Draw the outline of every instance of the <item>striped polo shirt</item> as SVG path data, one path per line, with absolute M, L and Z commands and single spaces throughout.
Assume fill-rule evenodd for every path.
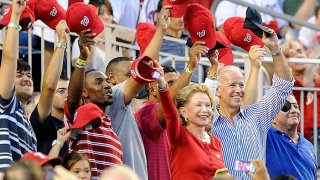
M 10 99 L 6 100 L 0 97 L 0 172 L 4 172 L 13 162 L 17 161 L 27 152 L 32 151 L 36 151 L 37 143 L 35 134 L 30 123 L 27 119 L 26 115 L 21 103 L 18 99 L 15 93 Z
M 273 77 L 273 83 L 271 87 L 261 100 L 256 103 L 244 109 L 240 109 L 239 113 L 236 116 L 235 124 L 231 124 L 230 120 L 216 112 L 212 126 L 213 128 L 212 132 L 221 140 L 223 147 L 223 156 L 225 164 L 231 174 L 237 179 L 250 179 L 250 177 L 245 173 L 234 171 L 235 161 L 238 160 L 245 160 L 247 161 L 255 159 L 261 159 L 265 161 L 265 154 L 267 133 L 271 125 L 272 121 L 276 116 L 284 104 L 287 97 L 290 93 L 292 89 L 294 81 L 287 81 L 282 79 L 275 75 Z
M 103 120 L 101 122 L 101 126 L 97 128 L 94 128 L 90 130 L 84 130 L 79 133 L 76 140 L 74 145 L 70 145 L 71 149 L 83 154 L 86 154 L 89 160 L 91 168 L 92 175 L 92 179 L 98 179 L 99 176 L 106 168 L 117 165 L 122 164 L 123 156 L 122 147 L 118 138 L 113 129 L 111 125 L 111 118 L 108 116 L 103 116 Z M 70 112 L 69 114 L 68 108 L 65 107 L 65 113 L 67 118 L 71 119 Z M 64 104 L 67 105 L 67 103 Z

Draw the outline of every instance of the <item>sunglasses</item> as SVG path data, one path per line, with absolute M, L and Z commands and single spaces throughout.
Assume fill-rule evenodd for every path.
M 287 100 L 286 100 L 284 105 L 281 110 L 281 111 L 286 112 L 288 112 L 291 108 L 291 103 Z

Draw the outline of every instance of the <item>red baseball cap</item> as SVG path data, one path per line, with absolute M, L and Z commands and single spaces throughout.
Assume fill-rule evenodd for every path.
M 148 45 L 152 39 L 156 31 L 156 27 L 153 25 L 149 23 L 139 23 L 137 26 L 137 30 L 136 34 L 137 44 L 139 45 L 140 49 L 140 54 L 143 54 Z
M 27 3 L 28 6 L 33 10 L 37 21 L 39 19 L 49 27 L 55 30 L 56 26 L 61 20 L 65 20 L 66 18 L 66 12 L 60 5 L 56 0 L 29 0 Z
M 23 157 L 19 160 L 24 161 L 34 161 L 41 166 L 45 165 L 45 164 L 49 163 L 53 166 L 61 164 L 61 162 L 62 162 L 60 158 L 51 158 L 48 156 L 40 152 L 38 152 L 30 151 L 23 155 Z
M 154 62 L 155 60 L 148 56 L 143 55 L 134 60 L 134 61 L 132 64 L 130 73 L 133 78 L 137 81 L 142 84 L 154 82 L 160 75 L 160 72 L 156 67 L 155 63 L 153 63 L 153 67 L 151 67 L 147 64 L 151 61 Z
M 172 6 L 172 9 L 170 11 L 170 17 L 179 18 L 183 16 L 185 15 L 183 14 L 185 14 L 188 7 L 188 5 L 190 1 L 191 0 L 164 0 L 163 2 L 163 6 L 168 5 Z
M 226 46 L 225 48 L 221 48 L 217 49 L 219 53 L 218 61 L 221 63 L 223 63 L 225 65 L 232 65 L 234 62 L 234 58 L 232 52 L 231 46 L 231 42 L 226 38 L 225 34 L 222 33 L 218 31 L 216 31 L 216 37 L 217 41 L 221 42 Z
M 66 21 L 71 32 L 75 32 L 80 35 L 81 31 L 88 29 L 92 29 L 91 30 L 92 33 L 96 33 L 96 35 L 100 34 L 104 29 L 105 26 L 99 17 L 96 13 L 96 9 L 93 5 L 80 2 L 71 5 L 68 9 L 66 15 Z
M 197 3 L 195 3 L 189 5 L 185 15 L 184 18 L 184 25 L 186 29 L 189 33 L 192 41 L 194 43 L 197 41 L 204 41 L 206 46 L 210 49 L 214 48 L 216 44 L 215 29 L 215 24 L 213 16 L 209 10 L 201 5 Z
M 76 111 L 74 115 L 74 118 L 73 123 L 70 127 L 70 129 L 81 129 L 85 127 L 86 125 L 91 124 L 93 128 L 101 126 L 100 125 L 104 115 L 104 112 L 96 105 L 92 103 L 88 103 L 79 107 Z
M 35 16 L 32 10 L 27 6 L 26 6 L 20 17 L 19 23 L 23 30 L 27 31 L 32 25 L 33 24 L 35 20 Z M 4 9 L 3 17 L 1 21 L 0 22 L 0 29 L 1 29 L 9 24 L 11 16 L 12 10 L 12 4 Z
M 249 52 L 251 46 L 254 45 L 258 45 L 262 47 L 264 47 L 264 45 L 261 38 L 260 38 L 254 34 L 251 30 L 243 28 L 243 26 L 245 19 L 241 17 L 230 17 L 225 21 L 223 26 L 224 30 L 224 32 L 228 40 L 233 44 L 242 48 L 248 52 Z

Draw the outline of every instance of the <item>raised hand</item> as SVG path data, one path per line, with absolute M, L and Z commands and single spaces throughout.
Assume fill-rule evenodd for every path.
M 266 47 L 268 47 L 270 50 L 270 52 L 274 52 L 272 51 L 280 49 L 279 48 L 279 41 L 277 35 L 274 30 L 269 28 L 265 27 L 269 31 L 271 35 L 267 38 L 265 34 L 266 33 L 263 33 L 263 37 L 262 40 Z
M 26 0 L 13 0 L 12 5 L 12 16 L 16 15 L 16 16 L 20 17 L 20 16 L 22 13 L 26 5 Z
M 157 27 L 162 29 L 162 30 L 166 31 L 170 23 L 170 19 L 169 17 L 170 13 L 170 9 L 173 7 L 166 5 L 168 6 L 163 6 L 161 10 L 158 14 L 157 23 Z
M 92 33 L 90 29 L 86 29 L 86 30 L 81 31 L 79 40 L 78 41 L 79 46 L 80 50 L 80 58 L 83 59 L 87 59 L 91 52 L 93 47 L 94 46 L 96 42 L 94 40 L 95 35 L 96 37 L 96 33 Z
M 248 56 L 249 54 L 249 59 L 252 67 L 259 68 L 261 67 L 261 61 L 266 54 L 266 53 L 265 49 L 260 47 L 261 46 L 255 45 L 254 45 L 250 47 L 249 53 Z
M 68 131 L 69 130 L 65 127 L 60 129 L 57 131 L 57 139 L 63 142 L 67 141 L 70 136 L 71 132 L 70 130 Z
M 59 43 L 63 44 L 67 43 L 68 37 L 69 36 L 66 34 L 70 32 L 68 28 L 67 24 L 65 20 L 61 20 L 56 26 L 56 31 L 58 36 L 59 42 Z
M 195 67 L 198 62 L 200 61 L 201 55 L 206 55 L 208 53 L 209 49 L 205 46 L 205 42 L 201 41 L 196 41 L 190 49 L 190 53 L 189 64 Z

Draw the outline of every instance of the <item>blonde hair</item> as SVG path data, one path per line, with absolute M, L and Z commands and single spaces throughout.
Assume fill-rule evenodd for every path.
M 214 107 L 214 99 L 210 89 L 204 84 L 191 84 L 187 86 L 180 90 L 175 98 L 175 104 L 178 109 L 181 107 L 182 107 L 187 103 L 189 102 L 191 96 L 195 93 L 199 92 L 204 93 L 208 95 L 210 101 L 211 107 Z M 181 121 L 182 119 L 182 123 L 185 127 L 187 124 L 185 118 L 180 115 Z

